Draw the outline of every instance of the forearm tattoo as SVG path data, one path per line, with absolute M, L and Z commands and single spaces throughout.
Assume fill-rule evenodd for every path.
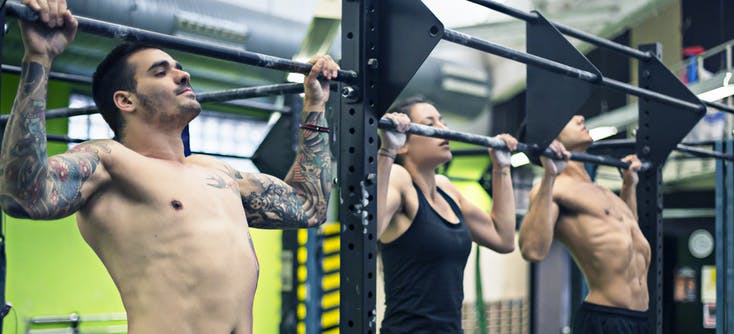
M 80 145 L 66 154 L 47 159 L 45 116 L 46 106 L 47 74 L 50 69 L 35 62 L 24 62 L 21 81 L 4 136 L 0 156 L 0 180 L 1 186 L 0 201 L 4 210 L 14 216 L 39 219 L 53 219 L 63 217 L 73 213 L 84 203 L 80 192 L 81 186 L 93 173 L 100 161 L 100 151 L 110 151 L 103 143 L 92 143 Z
M 296 228 L 316 226 L 324 222 L 326 218 L 326 212 L 331 189 L 331 161 L 328 138 L 328 134 L 320 132 L 302 129 L 297 154 L 294 163 L 284 181 L 264 176 L 254 176 L 252 182 L 256 184 L 259 189 L 248 194 L 243 194 L 242 200 L 246 210 L 250 226 L 262 228 Z M 302 123 L 327 126 L 322 112 L 304 112 Z

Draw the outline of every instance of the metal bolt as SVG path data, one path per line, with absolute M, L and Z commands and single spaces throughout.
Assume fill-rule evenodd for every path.
M 644 147 L 643 145 L 642 152 L 644 155 L 648 155 L 650 153 L 651 149 L 649 146 L 645 145 Z
M 344 98 L 348 100 L 349 103 L 354 103 L 358 102 L 359 98 L 359 93 L 357 89 L 351 86 L 346 86 L 342 88 L 341 93 Z
M 353 95 L 355 91 L 354 88 L 350 87 L 351 86 L 347 86 L 342 88 L 341 93 L 343 97 L 347 98 Z
M 642 73 L 643 78 L 649 78 L 651 74 L 649 70 L 644 70 Z
M 379 66 L 379 61 L 375 58 L 370 58 L 369 60 L 368 58 L 367 65 L 372 69 L 377 69 Z

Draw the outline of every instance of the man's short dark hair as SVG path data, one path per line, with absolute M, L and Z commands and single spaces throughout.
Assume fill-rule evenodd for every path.
M 136 52 L 145 49 L 153 49 L 156 47 L 141 43 L 131 42 L 133 43 L 123 43 L 114 48 L 102 61 L 97 67 L 93 75 L 92 88 L 92 94 L 96 105 L 103 117 L 115 134 L 116 139 L 121 139 L 124 127 L 124 121 L 120 112 L 113 100 L 113 96 L 114 92 L 119 90 L 132 91 L 136 90 L 135 68 L 128 63 L 129 57 Z

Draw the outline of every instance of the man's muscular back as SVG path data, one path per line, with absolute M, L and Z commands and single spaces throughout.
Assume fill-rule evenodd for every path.
M 634 214 L 623 200 L 607 189 L 586 180 L 562 174 L 557 178 L 553 193 L 554 202 L 559 206 L 559 215 L 555 230 L 556 238 L 565 244 L 588 280 L 590 292 L 586 300 L 592 303 L 643 311 L 648 309 L 647 271 L 650 259 L 650 246 L 641 232 Z
M 189 157 L 183 163 L 150 158 L 139 154 L 113 141 L 98 141 L 93 144 L 100 152 L 101 163 L 90 180 L 98 183 L 98 187 L 78 213 L 78 225 L 83 236 L 107 267 L 121 294 L 128 316 L 130 333 L 174 332 L 179 333 L 246 333 L 251 329 L 252 303 L 257 283 L 258 264 L 249 236 L 248 226 L 237 183 L 225 165 L 206 158 Z

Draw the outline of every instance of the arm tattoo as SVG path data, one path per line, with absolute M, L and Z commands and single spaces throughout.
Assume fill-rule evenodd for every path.
M 328 139 L 328 135 L 320 132 L 305 130 L 301 130 L 302 135 L 299 140 L 298 152 L 294 163 L 285 179 L 285 183 L 273 178 L 265 176 L 253 176 L 251 182 L 255 187 L 255 191 L 242 195 L 242 200 L 248 215 L 248 221 L 252 227 L 267 228 L 296 228 L 317 226 L 325 221 L 328 202 L 331 190 L 331 160 Z M 301 123 L 326 126 L 326 122 L 323 116 L 323 112 L 305 112 Z
M 100 161 L 100 151 L 109 149 L 104 144 L 94 143 L 79 146 L 68 153 L 47 159 L 45 118 L 47 79 L 49 68 L 35 62 L 25 62 L 23 66 L 21 81 L 11 115 L 6 127 L 0 155 L 0 203 L 5 211 L 14 216 L 38 219 L 53 219 L 67 216 L 77 210 L 83 203 L 80 191 L 82 183 L 93 174 Z
M 256 189 L 248 194 L 242 194 L 242 199 L 247 215 L 249 226 L 260 228 L 294 228 L 309 227 L 309 223 L 307 212 L 303 210 L 304 203 L 295 191 L 296 190 L 279 180 L 262 175 L 253 176 L 251 182 L 257 184 Z

